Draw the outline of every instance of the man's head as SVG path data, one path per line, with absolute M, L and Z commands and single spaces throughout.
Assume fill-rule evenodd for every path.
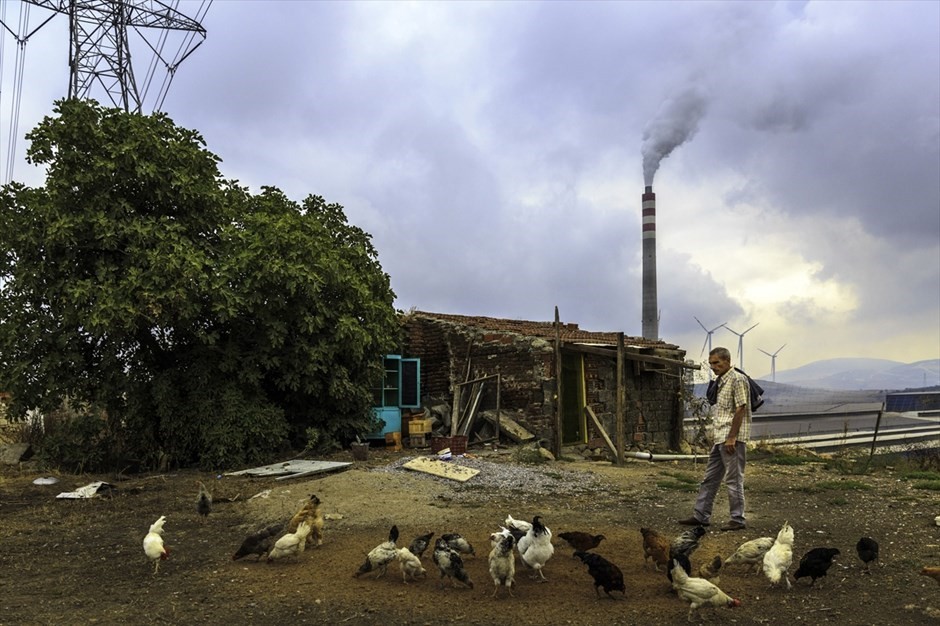
M 716 347 L 709 352 L 709 366 L 710 368 L 716 376 L 721 376 L 731 369 L 731 355 L 729 349 L 722 347 Z

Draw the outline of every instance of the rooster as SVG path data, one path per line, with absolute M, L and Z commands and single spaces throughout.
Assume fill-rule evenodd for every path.
M 625 587 L 621 570 L 614 564 L 598 554 L 582 551 L 575 551 L 573 556 L 580 559 L 588 568 L 588 572 L 594 580 L 595 593 L 600 597 L 599 589 L 603 588 L 608 597 L 615 599 L 610 592 L 616 590 L 625 595 Z
M 554 553 L 554 548 L 551 542 L 552 532 L 542 522 L 540 516 L 535 516 L 529 529 L 523 537 L 518 540 L 517 547 L 523 564 L 535 571 L 533 578 L 537 575 L 541 578 L 540 582 L 547 582 L 542 570 L 544 566 Z
M 512 589 L 514 583 L 515 565 L 515 555 L 513 550 L 515 546 L 515 539 L 508 529 L 502 528 L 501 532 L 490 534 L 491 548 L 488 559 L 489 571 L 495 586 L 493 597 L 496 597 L 501 586 L 505 586 L 510 596 L 514 596 Z
M 474 585 L 468 574 L 464 568 L 463 562 L 458 551 L 454 550 L 441 536 L 436 542 L 434 551 L 432 555 L 432 559 L 437 566 L 440 572 L 440 587 L 443 588 L 443 580 L 446 575 L 451 579 L 452 585 L 456 587 L 456 581 L 460 581 L 467 586 L 472 589 Z
M 252 554 L 257 555 L 258 560 L 270 550 L 285 524 L 281 523 L 272 525 L 252 533 L 247 536 L 232 557 L 232 560 L 237 560 Z
M 165 547 L 162 535 L 164 525 L 166 520 L 166 516 L 162 516 L 152 524 L 143 540 L 143 549 L 145 554 L 154 564 L 154 576 L 158 571 L 160 561 L 168 559 L 169 549 Z
M 309 522 L 305 520 L 300 523 L 295 532 L 285 534 L 277 540 L 267 556 L 267 561 L 270 562 L 291 556 L 296 557 L 305 550 L 307 538 L 311 531 L 311 526 Z
M 792 587 L 788 578 L 787 571 L 792 562 L 792 551 L 794 539 L 794 531 L 786 521 L 779 532 L 773 545 L 763 557 L 762 567 L 765 574 L 773 586 L 779 583 L 782 577 L 785 582 L 788 590 Z
M 212 507 L 212 498 L 211 494 L 202 481 L 198 481 L 199 491 L 196 501 L 196 510 L 199 515 L 201 515 L 203 520 L 206 520 L 211 511 Z
M 565 541 L 576 551 L 587 552 L 598 546 L 606 537 L 602 534 L 594 535 L 585 532 L 577 531 L 563 532 L 557 536 Z
M 409 551 L 420 559 L 429 546 L 432 539 L 435 533 L 430 531 L 429 532 L 414 538 L 409 547 Z
M 643 537 L 644 557 L 644 565 L 652 558 L 654 566 L 658 572 L 660 565 L 667 565 L 669 561 L 670 538 L 651 528 L 639 528 Z
M 865 572 L 870 574 L 870 564 L 878 559 L 879 553 L 879 544 L 873 539 L 869 537 L 861 537 L 856 545 L 856 550 L 859 557 L 865 565 Z
M 840 551 L 836 548 L 819 547 L 809 550 L 801 559 L 798 568 L 794 576 L 795 580 L 807 576 L 811 577 L 811 587 L 815 585 L 815 581 L 819 578 L 825 577 L 829 568 L 830 568 L 836 555 L 840 555 Z
M 737 564 L 748 565 L 752 572 L 758 570 L 763 562 L 763 557 L 770 549 L 774 543 L 774 537 L 762 537 L 748 541 L 740 545 L 733 554 L 725 560 L 725 566 L 728 566 Z
M 388 564 L 397 558 L 398 552 L 396 545 L 399 535 L 399 531 L 397 525 L 393 525 L 390 530 L 387 541 L 380 544 L 371 550 L 367 555 L 366 559 L 354 575 L 354 578 L 373 570 L 378 570 L 377 579 L 385 574 Z
M 307 521 L 310 526 L 310 540 L 314 545 L 318 547 L 322 544 L 324 519 L 319 509 L 321 502 L 315 494 L 311 494 L 310 498 L 305 502 L 301 509 L 294 514 L 288 524 L 287 531 L 289 533 L 295 532 L 299 525 L 303 521 Z
M 409 577 L 412 581 L 417 580 L 418 576 L 425 577 L 426 571 L 419 558 L 406 547 L 401 547 L 397 552 L 396 558 L 398 559 L 400 568 L 402 573 L 403 583 L 407 584 Z
M 732 608 L 742 605 L 740 600 L 730 597 L 714 584 L 701 578 L 690 577 L 681 566 L 673 561 L 672 574 L 673 586 L 680 598 L 690 603 L 688 621 L 692 621 L 693 612 L 703 606 L 724 606 Z
M 448 533 L 441 536 L 442 539 L 453 549 L 461 553 L 475 556 L 475 552 L 472 546 L 464 537 L 457 533 Z
M 703 526 L 696 526 L 683 532 L 674 539 L 670 544 L 669 553 L 670 558 L 676 558 L 680 555 L 690 559 L 692 554 L 699 546 L 700 539 L 707 533 Z

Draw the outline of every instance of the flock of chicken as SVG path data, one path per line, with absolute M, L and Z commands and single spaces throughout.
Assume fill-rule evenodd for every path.
M 672 538 L 650 528 L 641 528 L 645 563 L 651 560 L 656 572 L 664 565 L 666 575 L 678 597 L 689 604 L 688 619 L 701 607 L 740 607 L 741 601 L 728 595 L 718 587 L 720 572 L 726 566 L 743 565 L 755 572 L 761 569 L 773 587 L 782 581 L 791 589 L 788 573 L 793 561 L 794 530 L 786 521 L 775 537 L 762 537 L 742 543 L 726 560 L 718 556 L 701 566 L 693 577 L 690 558 L 707 531 L 701 526 L 691 528 Z M 504 587 L 509 596 L 513 596 L 516 555 L 535 581 L 547 582 L 543 569 L 554 553 L 551 531 L 537 515 L 529 522 L 515 519 L 509 514 L 500 529 L 489 536 L 491 547 L 488 557 L 488 570 L 495 586 L 493 597 Z M 248 535 L 231 558 L 235 560 L 252 555 L 271 561 L 298 556 L 309 542 L 322 546 L 324 521 L 318 498 L 314 493 L 286 523 L 270 525 Z M 408 547 L 398 547 L 399 528 L 392 525 L 387 539 L 370 550 L 354 577 L 376 571 L 376 578 L 385 574 L 389 565 L 398 561 L 404 584 L 427 576 L 421 559 L 436 535 L 430 531 L 414 538 Z M 622 571 L 613 563 L 593 551 L 606 537 L 572 530 L 557 535 L 575 550 L 574 554 L 587 568 L 599 598 L 601 589 L 612 599 L 611 591 L 626 593 Z M 445 577 L 455 586 L 458 582 L 470 588 L 475 586 L 464 566 L 463 555 L 475 555 L 474 547 L 457 532 L 440 535 L 434 544 L 431 559 L 440 574 L 439 584 L 443 589 Z M 827 574 L 840 550 L 834 547 L 815 547 L 803 555 L 794 574 L 795 580 L 808 576 L 811 587 Z M 169 553 L 162 536 L 166 517 L 161 515 L 150 527 L 143 541 L 144 552 L 154 565 L 154 575 L 159 571 L 160 561 L 168 559 Z M 867 573 L 879 555 L 879 545 L 873 538 L 861 537 L 854 548 Z M 204 519 L 211 513 L 212 495 L 200 481 L 195 511 Z M 921 573 L 940 582 L 940 567 L 924 567 Z

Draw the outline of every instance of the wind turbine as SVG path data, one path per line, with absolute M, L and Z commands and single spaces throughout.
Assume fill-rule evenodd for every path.
M 758 325 L 760 324 L 758 322 L 743 332 L 739 333 L 733 330 L 729 327 L 725 326 L 728 330 L 739 337 L 738 346 L 738 353 L 737 366 L 742 370 L 744 370 L 743 353 L 743 336 Z
M 721 328 L 726 326 L 726 322 L 710 330 L 705 327 L 702 323 L 697 317 L 693 316 L 693 317 L 699 324 L 706 333 L 706 339 L 703 345 L 702 351 L 700 355 L 704 353 L 706 346 L 710 352 L 712 348 L 712 334 L 717 330 Z
M 758 350 L 771 357 L 772 362 L 771 367 L 772 381 L 775 382 L 775 362 L 777 354 L 788 344 L 783 344 L 778 350 L 773 353 L 770 353 L 762 349 L 758 348 Z

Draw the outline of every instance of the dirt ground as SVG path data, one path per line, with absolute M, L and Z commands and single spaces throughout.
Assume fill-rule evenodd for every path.
M 279 481 L 188 472 L 127 477 L 58 475 L 58 485 L 35 485 L 33 479 L 51 474 L 28 468 L 0 469 L 0 624 L 440 624 L 682 624 L 688 607 L 672 593 L 664 574 L 644 565 L 639 527 L 650 526 L 674 536 L 683 529 L 674 520 L 689 515 L 702 464 L 630 462 L 625 468 L 584 461 L 560 461 L 528 467 L 534 472 L 577 471 L 603 487 L 587 497 L 560 497 L 550 492 L 521 494 L 508 489 L 483 489 L 408 471 L 374 471 L 416 451 L 373 451 L 369 459 L 338 473 Z M 692 559 L 694 569 L 717 554 L 728 556 L 742 541 L 774 534 L 785 520 L 795 528 L 795 561 L 812 546 L 834 546 L 842 550 L 838 562 L 814 588 L 803 578 L 790 590 L 770 587 L 766 578 L 729 567 L 720 574 L 720 587 L 743 602 L 739 608 L 703 610 L 696 621 L 754 624 L 832 623 L 839 624 L 940 624 L 940 584 L 918 573 L 923 565 L 940 565 L 939 493 L 915 488 L 889 469 L 865 477 L 848 476 L 820 465 L 780 466 L 752 459 L 747 469 L 748 529 L 737 533 L 708 532 Z M 395 564 L 384 577 L 352 577 L 368 550 L 384 540 L 392 523 L 401 529 L 400 545 L 426 530 L 460 532 L 475 545 L 477 555 L 465 560 L 475 588 L 440 588 L 429 551 L 425 556 L 428 578 L 405 585 Z M 509 514 L 526 520 L 539 513 L 555 535 L 556 552 L 545 568 L 547 583 L 536 583 L 520 566 L 514 597 L 491 598 L 494 588 L 487 572 L 488 537 Z M 327 518 L 324 543 L 290 562 L 232 561 L 231 556 L 247 533 L 273 521 L 287 519 L 312 492 L 318 495 Z M 597 551 L 623 569 L 627 590 L 624 599 L 597 598 L 586 569 L 556 535 L 566 530 L 582 530 L 607 536 Z M 155 575 L 140 544 L 151 522 L 166 514 L 165 539 L 172 552 Z M 111 498 L 60 500 L 54 495 L 102 479 L 118 487 Z M 881 542 L 881 562 L 866 576 L 853 547 L 863 534 Z M 196 480 L 211 484 L 217 503 L 206 521 L 195 513 Z M 722 494 L 716 503 L 713 529 L 726 520 L 727 501 Z M 510 454 L 488 453 L 487 460 L 510 463 Z M 328 460 L 353 460 L 346 451 Z M 269 489 L 267 497 L 250 498 Z

